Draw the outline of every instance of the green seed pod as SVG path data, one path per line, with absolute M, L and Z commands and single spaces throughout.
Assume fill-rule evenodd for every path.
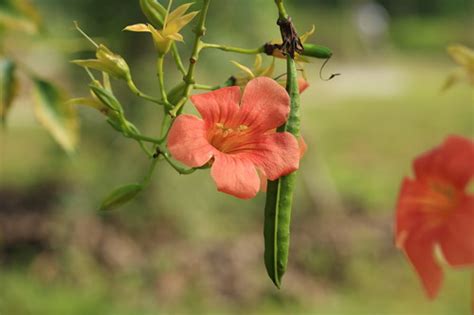
M 302 55 L 321 59 L 326 59 L 331 58 L 332 54 L 333 54 L 330 48 L 324 46 L 312 44 L 304 44 L 304 51 L 303 49 Z
M 268 182 L 267 195 L 265 207 L 264 230 L 265 250 L 264 255 L 264 259 L 267 272 L 271 279 L 278 288 L 280 288 L 283 275 L 287 268 L 290 239 L 290 226 L 293 195 L 296 177 L 296 173 L 294 172 L 277 180 Z M 296 65 L 294 60 L 289 55 L 287 58 L 287 71 L 288 75 L 287 90 L 291 99 L 291 108 L 288 122 L 277 130 L 280 132 L 288 131 L 298 138 L 300 131 L 300 116 L 299 112 L 300 104 Z
M 105 198 L 100 207 L 100 210 L 104 211 L 107 210 L 111 210 L 116 208 L 132 200 L 142 191 L 143 187 L 141 184 L 129 184 L 117 188 Z
M 140 6 L 144 15 L 153 26 L 157 28 L 162 28 L 163 26 L 164 17 L 166 16 L 166 8 L 164 7 L 159 3 L 155 0 L 140 0 Z

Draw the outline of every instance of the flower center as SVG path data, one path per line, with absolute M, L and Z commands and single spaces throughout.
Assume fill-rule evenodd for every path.
M 428 188 L 425 194 L 421 198 L 417 200 L 420 205 L 422 205 L 422 210 L 428 212 L 437 212 L 445 215 L 452 211 L 458 205 L 459 199 L 459 194 L 457 190 L 452 185 L 442 182 L 438 180 L 430 180 L 428 183 Z
M 413 198 L 413 202 L 425 218 L 426 222 L 430 228 L 441 227 L 448 218 L 457 208 L 461 199 L 461 195 L 462 193 L 449 183 L 436 179 L 429 179 L 423 193 L 418 196 Z
M 248 134 L 248 126 L 244 125 L 232 126 L 227 126 L 222 123 L 216 123 L 213 128 L 209 129 L 208 137 L 210 144 L 220 151 L 226 153 L 228 153 L 232 151 L 240 145 L 244 143 L 246 138 L 244 134 Z

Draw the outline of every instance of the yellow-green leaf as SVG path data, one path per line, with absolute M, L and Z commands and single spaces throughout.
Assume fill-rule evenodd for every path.
M 65 151 L 72 154 L 75 151 L 78 140 L 78 126 L 77 113 L 75 107 L 68 103 L 59 89 L 49 82 L 38 78 L 33 78 L 35 105 L 35 112 L 38 120 Z
M 0 59 L 0 123 L 4 123 L 9 110 L 10 109 L 17 90 L 17 81 L 15 75 L 15 70 L 16 66 L 11 60 L 7 59 Z
M 4 0 L 0 2 L 0 26 L 2 26 L 9 30 L 25 32 L 31 34 L 37 33 L 41 27 L 41 17 L 36 9 L 29 0 Z
M 450 55 L 455 62 L 461 66 L 472 69 L 474 69 L 474 50 L 462 45 L 450 45 L 447 50 Z
M 111 210 L 116 208 L 130 201 L 136 197 L 140 193 L 143 188 L 143 186 L 139 184 L 129 184 L 117 188 L 113 191 L 105 198 L 100 207 L 100 210 Z

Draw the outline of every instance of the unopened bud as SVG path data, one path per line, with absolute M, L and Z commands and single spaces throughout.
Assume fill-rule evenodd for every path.
M 115 112 L 119 113 L 123 113 L 123 111 L 122 107 L 120 103 L 111 92 L 102 87 L 97 81 L 93 81 L 89 86 L 92 92 L 99 100 L 101 102 L 110 109 Z
M 166 8 L 164 7 L 159 3 L 155 0 L 140 0 L 140 6 L 144 15 L 153 26 L 157 28 L 162 28 L 163 26 L 164 18 L 166 15 Z

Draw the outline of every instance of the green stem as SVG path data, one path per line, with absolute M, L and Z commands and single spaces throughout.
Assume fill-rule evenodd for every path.
M 186 75 L 186 70 L 183 63 L 178 49 L 175 42 L 172 45 L 171 52 L 174 60 L 176 64 L 179 71 L 180 71 L 182 75 Z
M 214 86 L 199 84 L 194 84 L 194 89 L 199 90 L 204 90 L 213 91 L 220 88 L 220 86 Z
M 275 2 L 277 6 L 279 13 L 279 17 L 282 18 L 287 19 L 288 17 L 288 15 L 283 3 L 283 0 L 275 0 Z
M 171 108 L 171 105 L 169 104 L 166 92 L 165 84 L 164 79 L 164 55 L 159 55 L 157 59 L 157 75 L 159 82 L 160 91 L 162 99 L 162 100 L 167 108 Z
M 146 94 L 140 91 L 136 86 L 134 82 L 131 79 L 127 81 L 127 84 L 129 88 L 135 95 L 151 102 L 155 103 L 159 105 L 165 105 L 163 104 L 165 103 L 160 100 Z
M 170 129 L 173 121 L 172 117 L 167 113 L 169 112 L 165 112 L 164 115 L 160 131 L 160 140 L 162 144 L 166 139 Z
M 184 175 L 188 175 L 193 173 L 197 170 L 195 168 L 191 168 L 189 169 L 178 166 L 174 161 L 172 161 L 168 153 L 166 152 L 162 152 L 161 154 L 171 167 L 176 170 L 179 174 Z
M 159 139 L 154 138 L 139 134 L 133 132 L 129 132 L 127 135 L 127 137 L 134 139 L 138 141 L 143 141 L 159 145 L 163 143 L 163 141 Z
M 153 153 L 147 148 L 143 142 L 144 141 L 137 140 L 137 141 L 139 144 L 141 148 L 150 159 L 153 155 Z
M 201 39 L 204 35 L 206 30 L 205 25 L 209 7 L 211 0 L 204 0 L 199 20 L 195 29 L 194 30 L 195 34 L 196 34 L 190 59 L 190 62 L 187 73 L 183 79 L 185 83 L 184 95 L 170 112 L 170 116 L 176 117 L 186 102 L 194 87 L 195 82 L 194 73 L 199 58 L 199 54 L 203 44 Z
M 147 187 L 150 183 L 151 179 L 157 164 L 159 160 L 156 158 L 152 158 L 152 161 L 149 170 L 147 174 L 144 178 L 141 184 L 143 187 L 143 188 Z
M 233 52 L 243 54 L 256 54 L 263 53 L 264 51 L 264 46 L 253 49 L 248 49 L 223 45 L 207 43 L 202 43 L 202 49 L 209 48 L 217 49 L 228 52 Z

